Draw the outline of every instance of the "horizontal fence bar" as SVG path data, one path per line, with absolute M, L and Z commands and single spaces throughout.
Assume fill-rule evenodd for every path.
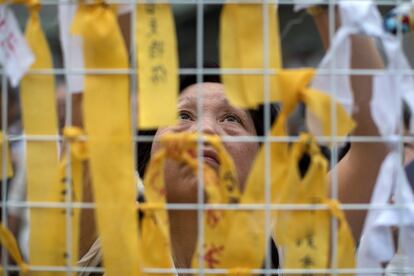
M 388 136 L 336 136 L 335 141 L 341 143 L 347 142 L 354 143 L 376 143 L 380 142 L 389 143 L 398 143 L 402 142 L 406 143 L 410 143 L 414 142 L 414 136 L 410 135 L 404 136 L 390 135 Z M 263 136 L 220 136 L 222 142 L 255 142 L 262 143 L 266 141 L 273 142 L 296 142 L 300 140 L 299 136 L 269 136 L 271 137 Z M 45 142 L 58 141 L 62 141 L 66 139 L 62 136 L 54 135 L 8 135 L 4 137 L 10 142 L 27 141 Z M 132 138 L 136 142 L 151 142 L 155 139 L 153 135 L 137 135 Z M 324 143 L 332 142 L 332 136 L 314 136 L 314 138 L 317 142 Z M 81 136 L 77 138 L 80 141 L 87 141 L 87 136 Z M 200 136 L 196 141 L 208 142 L 208 140 Z
M 269 207 L 272 210 L 290 210 L 294 211 L 313 210 L 327 210 L 330 208 L 325 204 L 212 204 L 204 203 L 206 204 L 188 203 L 169 203 L 164 205 L 167 210 L 197 210 L 201 209 L 208 210 L 236 210 L 251 211 L 264 210 Z M 21 208 L 59 208 L 64 209 L 70 207 L 74 208 L 87 209 L 96 208 L 96 204 L 92 203 L 72 202 L 73 203 L 57 202 L 45 202 L 11 201 L 7 201 L 7 203 L 0 202 L 0 204 L 3 204 L 8 207 Z M 400 210 L 403 209 L 414 208 L 414 204 L 359 204 L 341 203 L 337 206 L 343 210 L 369 210 L 373 209 L 377 210 L 386 209 Z M 139 209 L 139 203 L 136 208 Z
M 288 275 L 293 274 L 330 274 L 334 273 L 341 274 L 348 274 L 353 273 L 363 274 L 384 273 L 388 272 L 399 273 L 414 273 L 414 269 L 413 265 L 411 267 L 391 269 L 372 268 L 356 269 L 348 269 L 344 268 L 340 269 L 336 268 L 320 269 L 253 269 L 248 271 L 252 274 L 261 274 L 265 273 L 280 274 L 284 274 Z M 29 271 L 59 272 L 63 271 L 76 272 L 92 272 L 103 273 L 105 269 L 98 267 L 88 267 L 66 266 L 39 266 L 29 265 Z M 194 274 L 198 274 L 201 269 L 185 268 L 144 268 L 142 272 L 150 274 L 169 274 L 173 273 Z M 236 269 L 221 269 L 203 268 L 203 272 L 206 274 L 226 274 L 235 273 Z M 18 271 L 19 267 L 11 265 L 7 267 L 7 271 Z M 247 271 L 243 268 L 240 268 L 240 271 Z
M 261 4 L 264 2 L 261 0 L 202 0 L 203 4 Z M 340 0 L 333 1 L 327 0 L 323 0 L 323 2 L 315 0 L 316 1 L 308 0 L 299 0 L 294 2 L 293 0 L 278 0 L 278 5 L 308 4 L 316 4 L 329 5 L 329 3 L 338 3 Z M 77 0 L 59 0 L 61 1 L 53 0 L 40 0 L 41 5 L 70 5 L 77 4 Z M 148 4 L 148 1 L 144 0 L 106 0 L 105 2 L 109 4 Z M 198 0 L 155 0 L 154 3 L 167 3 L 175 5 L 176 4 L 191 4 L 196 5 Z M 374 0 L 377 5 L 391 6 L 396 4 L 396 0 Z M 96 0 L 86 0 L 85 3 L 90 4 L 94 3 Z M 346 0 L 350 2 L 357 2 L 362 0 Z M 10 1 L 5 1 L 8 2 L 10 3 Z
M 87 75 L 130 75 L 138 73 L 137 69 L 96 69 L 74 68 L 69 69 L 57 68 L 52 69 L 29 69 L 26 74 L 31 75 Z M 182 68 L 178 70 L 180 75 L 196 75 L 198 74 L 207 75 L 275 75 L 280 71 L 276 69 L 249 68 L 251 69 L 224 68 L 218 69 L 207 68 L 198 70 L 197 68 Z M 407 76 L 414 75 L 414 70 L 401 69 L 401 70 L 371 69 L 321 69 L 317 70 L 317 75 L 324 75 L 332 77 L 336 75 L 339 76 L 361 75 L 368 76 L 394 75 L 403 76 Z M 298 68 L 284 68 L 283 71 L 287 70 L 296 69 Z M 0 68 L 0 74 L 5 74 L 4 70 Z

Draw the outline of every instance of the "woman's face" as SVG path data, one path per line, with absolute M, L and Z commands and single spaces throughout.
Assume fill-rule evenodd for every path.
M 202 124 L 202 133 L 221 136 L 247 136 L 256 135 L 256 132 L 253 121 L 248 111 L 231 106 L 225 97 L 223 84 L 217 83 L 203 83 L 189 86 L 181 93 L 178 103 L 179 121 L 177 125 L 158 129 L 155 136 L 156 141 L 162 136 L 167 133 L 188 132 L 197 132 L 197 121 L 201 120 Z M 167 161 L 165 168 L 165 178 L 167 189 L 167 198 L 169 202 L 197 202 L 197 179 L 188 166 L 172 161 Z M 238 142 L 223 142 L 226 149 L 234 161 L 240 185 L 243 188 L 251 166 L 259 147 L 258 143 L 254 142 Z M 218 170 L 219 164 L 215 150 L 211 146 L 205 145 L 203 154 L 205 163 Z M 202 117 L 198 119 L 197 110 L 197 93 L 200 88 L 203 94 L 202 107 Z M 151 155 L 159 149 L 159 144 L 154 142 L 152 148 Z

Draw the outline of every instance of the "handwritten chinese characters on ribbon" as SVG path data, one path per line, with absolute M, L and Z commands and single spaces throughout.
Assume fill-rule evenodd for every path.
M 145 4 L 137 6 L 137 32 L 138 66 L 138 120 L 139 128 L 144 129 L 156 128 L 162 126 L 173 125 L 176 121 L 176 108 L 178 89 L 177 66 L 178 68 L 175 29 L 173 15 L 170 6 L 166 4 Z

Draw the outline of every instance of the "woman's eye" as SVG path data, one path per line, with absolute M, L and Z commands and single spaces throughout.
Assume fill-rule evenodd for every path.
M 227 115 L 223 117 L 222 121 L 225 122 L 230 122 L 241 123 L 241 121 L 239 117 L 233 114 L 227 114 Z
M 179 120 L 192 120 L 192 117 L 190 113 L 184 111 L 180 111 L 178 116 L 179 118 Z

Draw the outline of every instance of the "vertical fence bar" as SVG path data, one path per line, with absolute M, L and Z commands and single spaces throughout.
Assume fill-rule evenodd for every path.
M 262 10 L 263 18 L 263 71 L 264 69 L 263 78 L 264 104 L 264 130 L 265 140 L 264 144 L 265 152 L 265 201 L 265 227 L 264 231 L 266 239 L 265 240 L 265 249 L 267 253 L 266 255 L 265 264 L 266 275 L 271 275 L 270 271 L 272 267 L 272 254 L 268 236 L 271 237 L 271 214 L 270 205 L 271 201 L 270 182 L 270 146 L 269 137 L 271 125 L 270 114 L 270 91 L 269 61 L 270 57 L 269 38 L 269 0 L 263 0 Z M 273 241 L 270 237 L 270 242 L 274 242 Z
M 8 128 L 8 121 L 7 123 L 8 115 L 8 105 L 7 107 L 8 96 L 7 79 L 6 74 L 3 70 L 3 74 L 1 76 L 1 113 L 1 128 L 3 132 L 4 142 L 3 140 L 2 153 L 1 151 L 3 161 L 1 170 L 2 170 L 1 190 L 2 194 L 1 214 L 2 218 L 2 224 L 6 227 L 8 226 L 7 211 L 7 194 L 8 190 L 7 187 L 8 183 L 7 176 L 7 171 L 8 157 L 7 152 L 8 140 L 9 140 L 7 128 Z M 9 260 L 8 254 L 4 246 L 3 246 L 1 251 L 3 271 L 3 275 L 6 276 L 8 275 L 9 265 L 8 258 Z M 6 10 L 6 12 L 10 12 L 10 10 Z
M 203 0 L 197 0 L 196 9 L 196 64 L 197 70 L 196 78 L 198 86 L 197 89 L 197 131 L 199 135 L 203 135 L 203 88 L 199 85 L 203 82 L 204 76 L 204 24 L 204 4 Z M 198 237 L 199 267 L 199 275 L 203 276 L 205 274 L 204 243 L 204 209 L 204 185 L 203 162 L 203 155 L 204 141 L 198 137 L 197 146 L 197 156 L 198 170 L 197 179 L 198 187 L 197 191 L 198 199 L 197 220 L 198 226 Z
M 138 92 L 137 88 L 138 86 L 136 70 L 137 72 L 137 57 L 136 46 L 138 42 L 136 34 L 136 29 L 137 27 L 135 23 L 137 18 L 137 15 L 135 5 L 135 0 L 129 0 L 129 4 L 131 9 L 130 22 L 130 65 L 131 63 L 130 70 L 130 87 L 131 111 L 131 129 L 132 137 L 135 137 L 137 126 L 137 102 Z M 138 146 L 136 142 L 132 140 L 133 146 L 134 158 L 134 162 L 135 168 L 138 168 L 138 163 L 137 152 Z M 138 196 L 138 189 L 137 194 Z
M 332 72 L 330 74 L 330 88 L 332 97 L 331 98 L 331 114 L 332 118 L 331 123 L 331 158 L 330 162 L 331 168 L 331 199 L 338 199 L 338 177 L 336 165 L 337 165 L 338 153 L 338 148 L 336 136 L 337 130 L 337 111 L 335 101 L 336 103 L 337 85 L 337 74 Z M 337 242 L 338 232 L 337 234 L 338 226 L 338 222 L 336 218 L 332 215 L 331 224 L 331 266 L 333 269 L 332 275 L 337 275 L 337 252 L 338 246 Z M 328 23 L 329 41 L 330 45 L 331 45 L 335 35 L 336 29 L 336 22 L 337 18 L 336 16 L 337 0 L 329 0 L 328 7 L 328 11 L 329 19 Z M 330 67 L 333 71 L 337 69 L 336 60 L 336 55 L 339 54 L 335 52 L 333 60 Z

